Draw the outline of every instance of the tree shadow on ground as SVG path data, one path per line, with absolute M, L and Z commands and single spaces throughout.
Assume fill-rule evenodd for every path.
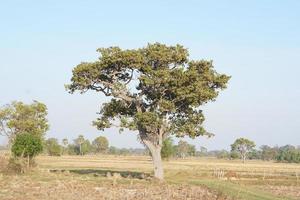
M 149 178 L 152 176 L 148 173 L 131 171 L 107 170 L 108 169 L 73 169 L 69 170 L 61 169 L 63 170 L 57 169 L 53 169 L 49 171 L 54 173 L 61 172 L 68 172 L 76 174 L 85 175 L 87 175 L 91 174 L 95 176 L 99 176 L 104 177 L 113 176 L 114 174 L 118 174 L 122 177 L 124 178 L 128 178 L 143 179 Z

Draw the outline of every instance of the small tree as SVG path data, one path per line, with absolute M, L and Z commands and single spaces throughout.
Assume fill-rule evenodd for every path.
M 168 137 L 170 138 L 165 139 L 163 142 L 163 144 L 161 152 L 162 159 L 168 160 L 174 153 L 174 147 L 172 138 Z
M 241 158 L 243 161 L 244 164 L 247 157 L 247 154 L 252 151 L 255 146 L 255 143 L 252 141 L 245 138 L 238 138 L 231 146 L 231 151 L 234 152 L 238 152 L 240 154 Z
M 77 139 L 74 140 L 75 144 L 78 145 L 79 149 L 79 154 L 82 155 L 83 155 L 82 150 L 82 145 L 85 141 L 84 136 L 83 135 L 79 135 Z
M 17 135 L 12 145 L 11 152 L 12 150 L 13 155 L 19 158 L 27 158 L 27 162 L 29 168 L 33 162 L 34 157 L 40 153 L 43 149 L 42 141 L 40 137 L 27 133 L 23 133 Z
M 67 138 L 65 138 L 62 140 L 63 148 L 63 154 L 65 154 L 69 143 Z
M 81 155 L 85 155 L 91 152 L 92 150 L 92 146 L 89 140 L 86 139 L 86 141 L 85 139 L 81 146 Z
M 94 148 L 97 153 L 107 153 L 109 147 L 109 143 L 106 137 L 102 136 L 98 136 L 100 137 L 95 138 L 93 142 L 92 143 L 92 144 Z
M 177 156 L 179 156 L 181 158 L 185 158 L 185 157 L 190 155 L 191 151 L 195 150 L 195 147 L 191 147 L 191 146 L 188 142 L 181 140 L 178 143 L 177 147 L 176 145 L 176 152 Z
M 50 138 L 46 140 L 45 143 L 46 149 L 48 153 L 48 155 L 53 156 L 60 156 L 61 154 L 61 147 L 58 142 L 56 138 Z
M 163 179 L 163 169 L 161 155 L 161 151 L 164 140 L 170 135 L 174 135 L 179 137 L 188 136 L 192 138 L 200 136 L 211 136 L 202 125 L 204 121 L 204 116 L 200 107 L 207 103 L 216 99 L 220 90 L 225 89 L 228 81 L 230 77 L 216 72 L 211 61 L 199 60 L 189 60 L 188 50 L 181 45 L 169 46 L 159 43 L 155 43 L 139 49 L 123 50 L 118 47 L 103 48 L 97 49 L 101 55 L 97 61 L 93 62 L 83 62 L 74 68 L 71 80 L 71 84 L 66 86 L 67 90 L 72 93 L 76 91 L 84 92 L 91 90 L 103 93 L 110 101 L 104 104 L 100 112 L 100 116 L 93 124 L 100 130 L 116 126 L 122 130 L 126 128 L 139 131 L 138 139 L 150 150 L 153 161 L 154 176 L 159 179 Z M 114 122 L 121 122 L 117 124 Z

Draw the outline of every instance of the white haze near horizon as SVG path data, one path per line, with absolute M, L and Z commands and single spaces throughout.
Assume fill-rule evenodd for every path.
M 299 86 L 300 62 L 300 30 L 297 24 L 300 18 L 298 1 L 268 4 L 255 1 L 251 3 L 217 4 L 192 1 L 188 4 L 175 3 L 171 5 L 157 1 L 160 6 L 156 7 L 154 2 L 145 5 L 137 2 L 133 5 L 99 4 L 97 1 L 68 3 L 34 3 L 29 1 L 25 3 L 1 3 L 0 21 L 4 31 L 0 31 L 0 89 L 1 93 L 0 106 L 15 100 L 29 103 L 36 99 L 48 105 L 50 129 L 46 137 L 67 138 L 71 141 L 80 134 L 91 140 L 100 135 L 108 137 L 111 145 L 119 147 L 143 147 L 136 139 L 136 133 L 127 131 L 121 134 L 115 129 L 110 129 L 100 132 L 91 125 L 96 117 L 102 103 L 107 100 L 104 95 L 88 92 L 82 95 L 77 93 L 72 95 L 65 91 L 64 84 L 68 84 L 72 74 L 72 68 L 83 61 L 95 61 L 99 55 L 94 51 L 98 48 L 117 45 L 123 48 L 138 48 L 144 46 L 149 42 L 160 42 L 168 44 L 181 44 L 188 48 L 192 59 L 206 59 L 213 60 L 217 71 L 232 76 L 227 89 L 221 92 L 216 102 L 210 102 L 203 108 L 206 119 L 205 126 L 208 131 L 214 133 L 215 137 L 209 139 L 202 137 L 187 140 L 198 148 L 203 145 L 209 149 L 229 149 L 229 145 L 238 137 L 245 137 L 255 141 L 258 146 L 265 144 L 271 145 L 300 144 L 300 90 Z M 112 8 L 116 9 L 117 15 L 106 18 Z M 165 12 L 166 9 L 181 13 L 181 17 Z M 147 10 L 155 10 L 156 15 L 151 17 L 147 15 Z M 0 136 L 0 144 L 5 144 L 5 138 Z M 205 8 L 201 13 L 196 11 L 204 6 Z M 101 12 L 97 12 L 97 8 L 101 8 Z

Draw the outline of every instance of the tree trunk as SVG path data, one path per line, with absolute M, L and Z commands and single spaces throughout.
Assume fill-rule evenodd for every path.
M 151 143 L 147 141 L 144 141 L 145 144 L 148 148 L 151 153 L 153 163 L 154 171 L 154 177 L 158 179 L 159 180 L 163 180 L 164 178 L 164 174 L 162 161 L 161 156 L 161 148 L 160 146 L 156 146 Z
M 246 154 L 243 154 L 242 157 L 243 163 L 245 163 L 246 158 Z
M 157 148 L 159 149 L 155 149 L 152 154 L 153 163 L 154 169 L 154 177 L 160 180 L 163 180 L 164 179 L 164 175 L 162 162 L 161 155 L 161 148 Z

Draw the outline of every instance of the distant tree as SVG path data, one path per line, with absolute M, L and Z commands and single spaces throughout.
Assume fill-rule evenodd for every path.
M 79 154 L 82 155 L 83 155 L 82 150 L 82 145 L 85 141 L 84 136 L 83 135 L 79 135 L 78 138 L 77 137 L 74 141 L 77 146 L 78 144 L 79 150 Z
M 100 137 L 95 138 L 93 142 L 92 143 L 92 144 L 94 148 L 97 153 L 107 153 L 109 147 L 109 143 L 106 137 L 102 136 L 98 136 Z
M 25 104 L 21 102 L 14 102 L 1 108 L 0 109 L 0 135 L 4 135 L 8 137 L 9 141 L 12 142 L 17 135 L 23 133 L 29 133 L 37 136 L 43 138 L 44 135 L 49 128 L 48 121 L 46 117 L 47 115 L 47 109 L 46 105 L 35 100 L 32 104 Z
M 230 153 L 229 152 L 225 150 L 220 150 L 222 151 L 218 151 L 216 154 L 216 157 L 220 159 L 228 159 L 230 157 Z
M 89 140 L 84 140 L 84 141 L 81 146 L 81 155 L 85 155 L 91 152 L 92 150 L 92 146 Z
M 121 148 L 119 151 L 120 155 L 129 155 L 130 153 L 130 151 L 129 150 L 125 148 Z
M 163 142 L 163 144 L 161 152 L 162 159 L 168 160 L 174 153 L 174 146 L 172 138 L 168 137 L 170 138 L 165 139 Z
M 188 153 L 189 156 L 195 156 L 196 152 L 196 147 L 193 145 L 189 144 L 189 148 Z
M 264 160 L 275 160 L 277 156 L 279 151 L 278 147 L 271 147 L 267 145 L 264 145 L 260 147 L 261 151 L 261 159 Z
M 79 146 L 75 144 L 68 144 L 67 149 L 68 154 L 71 155 L 80 155 Z
M 207 103 L 216 99 L 220 90 L 225 89 L 228 81 L 230 77 L 216 72 L 211 61 L 199 60 L 194 61 L 188 59 L 188 50 L 181 45 L 169 46 L 159 43 L 155 43 L 143 48 L 128 50 L 123 50 L 118 47 L 102 48 L 98 49 L 101 55 L 97 61 L 93 62 L 85 62 L 78 65 L 73 69 L 73 75 L 71 79 L 71 84 L 66 86 L 70 93 L 77 91 L 84 92 L 91 90 L 103 93 L 110 98 L 110 102 L 104 103 L 100 113 L 100 117 L 93 124 L 100 130 L 114 126 L 120 127 L 120 130 L 127 128 L 131 130 L 137 130 L 139 134 L 139 140 L 150 150 L 153 162 L 154 176 L 159 179 L 163 179 L 163 171 L 161 155 L 163 140 L 171 134 L 179 137 L 188 136 L 192 138 L 205 135 L 212 136 L 203 127 L 204 118 L 203 113 L 200 107 Z M 121 123 L 114 124 L 116 121 Z
M 62 140 L 63 148 L 63 154 L 65 154 L 69 143 L 67 138 L 65 138 Z
M 201 156 L 202 157 L 207 155 L 207 148 L 206 148 L 202 146 L 200 146 L 200 150 L 196 152 L 197 157 L 198 156 Z
M 113 146 L 110 146 L 108 150 L 108 153 L 114 155 L 119 154 L 119 152 L 117 148 Z
M 253 160 L 257 160 L 262 159 L 262 151 L 254 149 L 252 149 L 248 154 L 248 159 Z
M 234 152 L 238 152 L 240 155 L 244 163 L 246 159 L 247 158 L 247 154 L 252 151 L 255 146 L 255 143 L 252 141 L 245 138 L 238 138 L 231 146 L 231 151 Z
M 59 146 L 58 140 L 55 138 L 50 138 L 46 140 L 45 143 L 46 149 L 48 153 L 48 155 L 53 156 L 60 156 L 62 151 L 62 148 L 60 144 Z
M 30 133 L 19 133 L 21 134 L 17 134 L 15 139 L 14 140 L 11 149 L 11 153 L 12 151 L 13 155 L 19 158 L 27 158 L 27 162 L 29 168 L 33 162 L 34 157 L 40 153 L 42 152 L 43 148 L 42 141 L 40 137 L 36 135 L 34 135 Z
M 175 147 L 177 156 L 179 156 L 181 158 L 185 158 L 185 157 L 190 155 L 191 151 L 193 151 L 194 150 L 188 142 L 181 140 L 177 143 L 179 144 Z
M 300 163 L 300 150 L 295 147 L 291 145 L 286 145 L 279 148 L 278 154 L 276 158 L 277 161 L 282 162 L 296 163 Z

